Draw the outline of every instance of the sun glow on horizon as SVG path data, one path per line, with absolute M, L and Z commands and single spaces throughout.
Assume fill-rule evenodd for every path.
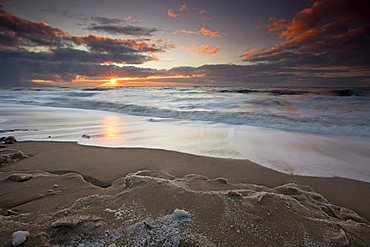
M 104 86 L 113 87 L 120 86 L 120 84 L 118 82 L 117 78 L 112 78 L 110 79 L 102 85 Z
M 134 76 L 120 77 L 115 74 L 111 74 L 103 77 L 88 77 L 80 75 L 77 75 L 72 81 L 56 80 L 54 78 L 49 80 L 43 79 L 33 79 L 32 82 L 42 84 L 57 85 L 61 85 L 65 86 L 67 84 L 73 83 L 73 86 L 95 86 L 114 87 L 118 87 L 122 86 L 123 82 L 128 85 L 133 85 L 133 82 L 136 86 L 140 86 L 140 83 L 147 84 L 151 81 L 150 86 L 160 86 L 163 84 L 157 80 L 166 79 L 180 79 L 201 78 L 206 77 L 206 74 L 194 74 L 186 75 L 182 74 L 168 75 L 160 75 L 138 76 Z M 167 82 L 166 85 L 169 83 L 176 85 L 182 83 L 178 81 L 176 82 Z M 183 83 L 188 84 L 185 80 Z

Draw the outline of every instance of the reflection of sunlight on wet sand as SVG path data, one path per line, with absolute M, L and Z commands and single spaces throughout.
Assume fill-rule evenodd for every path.
M 120 118 L 119 116 L 109 115 L 108 116 L 104 116 L 102 122 L 103 120 L 102 127 L 102 133 L 104 137 L 115 137 L 119 135 L 120 123 Z
M 124 125 L 123 127 L 124 120 L 125 119 L 120 116 L 116 115 L 106 115 L 102 116 L 101 121 L 100 134 L 89 140 L 104 146 L 123 146 L 127 145 L 127 144 L 124 137 L 122 136 L 126 133 L 126 129 Z

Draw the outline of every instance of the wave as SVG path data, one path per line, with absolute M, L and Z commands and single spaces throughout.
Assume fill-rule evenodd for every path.
M 304 132 L 370 136 L 370 105 L 369 100 L 370 90 L 366 88 L 359 88 L 353 89 L 339 88 L 258 88 L 206 87 L 160 88 L 156 87 L 144 88 L 122 87 L 118 88 L 36 88 L 6 89 L 0 91 L 0 102 L 7 103 L 83 109 L 108 111 L 157 118 L 205 121 L 241 125 L 239 124 Z M 23 89 L 22 93 L 16 92 Z M 37 89 L 42 91 L 36 93 Z
M 369 95 L 370 91 L 370 90 L 366 88 L 362 89 L 337 89 L 329 90 L 317 89 L 311 90 L 289 89 L 273 89 L 269 90 L 261 89 L 253 89 L 237 88 L 235 89 L 220 89 L 216 90 L 216 92 L 221 93 L 235 93 L 242 94 L 261 93 L 265 93 L 270 94 L 275 96 L 286 95 L 302 95 L 307 94 L 320 95 L 337 96 L 341 97 L 346 96 L 365 96 Z
M 339 116 L 335 114 L 328 116 L 323 120 L 321 115 L 315 119 L 311 116 L 291 115 L 293 116 L 272 113 L 250 112 L 242 112 L 238 111 L 232 112 L 228 112 L 212 110 L 183 110 L 165 109 L 152 106 L 148 106 L 133 104 L 119 104 L 110 102 L 85 100 L 73 98 L 54 98 L 52 102 L 44 103 L 43 106 L 98 110 L 122 113 L 133 115 L 163 118 L 169 118 L 185 120 L 205 121 L 217 123 L 221 123 L 241 125 L 242 124 L 253 126 L 272 128 L 293 131 L 300 131 L 312 133 L 343 134 L 370 136 L 370 118 L 362 118 Z M 285 104 L 278 101 L 273 101 L 269 100 L 268 103 L 284 106 Z
M 79 92 L 69 92 L 71 93 L 67 93 L 66 96 L 75 97 L 90 97 L 96 95 L 97 93 L 80 92 Z
M 82 88 L 79 90 L 86 91 L 106 91 L 115 90 L 119 88 L 122 88 L 120 87 L 115 87 L 117 88 L 111 87 L 94 87 L 90 88 Z

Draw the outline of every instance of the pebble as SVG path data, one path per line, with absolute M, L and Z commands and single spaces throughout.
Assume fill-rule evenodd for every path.
M 16 247 L 21 245 L 25 242 L 27 238 L 30 234 L 28 231 L 17 231 L 12 234 L 12 246 Z

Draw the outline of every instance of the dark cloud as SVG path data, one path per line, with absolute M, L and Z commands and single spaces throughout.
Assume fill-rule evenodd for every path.
M 93 21 L 95 23 L 103 25 L 117 24 L 121 24 L 126 22 L 125 20 L 118 18 L 113 18 L 98 16 L 93 16 L 92 18 L 91 16 L 91 21 Z
M 91 24 L 85 29 L 113 35 L 120 35 L 143 36 L 151 36 L 158 30 L 155 28 L 144 27 L 133 25 L 129 25 L 126 23 L 133 22 L 138 22 L 134 17 L 130 16 L 126 18 L 113 18 L 98 16 L 94 16 L 90 18 Z
M 101 32 L 106 33 L 113 35 L 123 35 L 142 36 L 150 36 L 154 35 L 152 34 L 157 31 L 157 29 L 130 25 L 93 25 L 86 28 L 89 30 Z
M 241 56 L 244 61 L 268 63 L 274 63 L 280 66 L 321 67 L 346 66 L 367 66 L 370 62 L 370 2 L 366 0 L 339 0 L 335 1 L 329 0 L 317 0 L 309 7 L 302 10 L 290 21 L 279 19 L 271 22 L 268 26 L 267 30 L 271 32 L 278 32 L 280 36 L 281 41 L 273 47 L 269 48 L 252 49 L 246 52 Z
M 106 63 L 141 64 L 156 59 L 155 53 L 163 52 L 173 47 L 173 45 L 164 40 L 156 39 L 115 39 L 97 35 L 79 36 L 75 36 L 42 22 L 33 22 L 18 17 L 0 9 L 0 42 L 1 72 L 3 76 L 0 79 L 1 84 L 6 84 L 27 81 L 31 80 L 36 73 L 50 73 L 50 77 L 56 70 L 48 71 L 48 68 L 59 68 L 58 73 L 63 74 L 67 63 L 73 64 L 79 68 L 83 68 L 90 67 L 96 69 L 96 66 L 106 67 L 99 64 Z
M 37 23 L 28 21 L 17 17 L 11 14 L 0 9 L 0 34 L 1 32 L 0 46 L 7 47 L 22 46 L 45 45 L 55 45 L 59 43 L 63 37 L 68 35 L 60 29 L 54 28 L 45 23 L 41 22 Z

